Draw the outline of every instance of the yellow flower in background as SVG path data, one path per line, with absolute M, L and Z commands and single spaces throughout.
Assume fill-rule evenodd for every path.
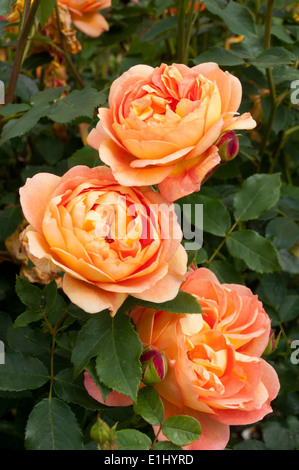
M 225 44 L 225 49 L 229 50 L 230 49 L 232 44 L 237 44 L 243 41 L 245 36 L 243 35 L 239 35 L 241 36 L 232 36 L 226 39 Z
M 298 3 L 295 9 L 295 14 L 294 12 L 293 17 L 298 23 L 299 21 L 299 3 Z

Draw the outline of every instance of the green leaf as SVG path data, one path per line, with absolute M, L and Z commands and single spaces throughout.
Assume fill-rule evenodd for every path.
M 167 17 L 162 19 L 154 23 L 151 27 L 144 35 L 142 39 L 142 42 L 151 43 L 149 44 L 155 43 L 161 40 L 161 37 L 170 31 L 175 31 L 177 27 L 178 21 L 177 16 L 169 16 Z
M 41 320 L 42 316 L 40 312 L 38 311 L 30 310 L 26 310 L 25 312 L 19 315 L 16 319 L 14 323 L 14 327 L 22 327 L 26 326 L 31 323 L 34 322 Z
M 143 306 L 147 308 L 156 309 L 174 313 L 202 314 L 204 313 L 199 303 L 196 298 L 192 295 L 179 290 L 178 294 L 173 300 L 157 304 L 157 303 L 152 302 L 139 299 L 129 296 L 126 300 L 121 307 L 121 312 L 126 312 L 137 306 Z
M 265 445 L 264 443 L 258 440 L 254 439 L 248 439 L 248 440 L 241 442 L 234 446 L 234 450 L 239 450 L 237 451 L 246 450 L 248 451 L 253 450 L 269 450 Z
M 131 323 L 129 316 L 124 315 L 119 312 L 113 319 L 108 312 L 104 312 L 92 317 L 83 327 L 79 333 L 77 339 L 72 356 L 72 361 L 74 365 L 74 371 L 75 375 L 79 374 L 89 362 L 91 358 L 97 356 L 96 363 L 97 374 L 101 382 L 108 387 L 129 396 L 135 401 L 141 377 L 141 366 L 139 360 L 142 350 L 142 346 L 138 336 Z
M 295 417 L 295 422 L 291 422 L 293 427 L 289 426 L 287 422 L 277 419 L 263 423 L 262 430 L 263 438 L 266 446 L 271 450 L 295 450 L 296 446 L 296 436 L 298 443 L 299 430 L 298 421 Z M 279 436 L 279 439 L 276 437 Z
M 256 28 L 254 18 L 252 13 L 250 9 L 242 5 L 235 1 L 230 1 L 226 8 L 220 7 L 215 0 L 205 0 L 204 3 L 208 11 L 220 17 L 227 25 L 231 32 L 238 35 L 244 35 L 250 37 L 256 37 Z
M 47 104 L 41 104 L 38 106 L 31 107 L 28 112 L 18 119 L 12 119 L 7 122 L 4 126 L 2 132 L 0 141 L 0 145 L 11 139 L 16 137 L 20 137 L 28 133 L 38 122 L 41 118 L 46 116 L 51 110 L 51 105 L 46 103 Z
M 224 48 L 217 46 L 213 46 L 215 47 L 210 47 L 207 51 L 201 54 L 194 59 L 193 60 L 194 64 L 196 65 L 210 61 L 215 62 L 220 66 L 233 66 L 240 65 L 244 64 L 244 60 L 231 51 Z
M 159 16 L 168 8 L 174 4 L 174 0 L 155 0 L 156 14 L 158 16 Z
M 86 87 L 81 90 L 74 90 L 65 97 L 57 101 L 56 105 L 51 108 L 50 112 L 47 113 L 47 117 L 58 124 L 67 124 L 71 123 L 79 118 L 92 119 L 95 109 L 104 103 L 106 99 L 106 94 L 90 87 Z
M 256 59 L 252 61 L 252 65 L 253 65 L 259 68 L 267 68 L 284 65 L 288 65 L 293 63 L 295 59 L 294 55 L 286 49 L 282 47 L 271 47 L 271 48 L 261 53 Z
M 74 366 L 74 377 L 78 376 L 84 369 L 88 364 L 91 358 L 97 356 L 102 344 L 102 341 L 105 336 L 110 325 L 109 320 L 106 315 L 102 314 L 104 317 L 102 320 L 95 316 L 91 317 L 89 321 L 82 327 L 78 334 L 76 343 L 72 353 L 72 362 Z
M 270 273 L 280 269 L 277 252 L 271 242 L 252 230 L 241 230 L 243 231 L 233 232 L 226 241 L 227 247 L 231 255 L 236 258 L 242 259 L 251 270 L 261 273 Z
M 187 264 L 188 268 L 195 260 L 196 262 L 198 250 L 190 250 L 187 252 L 188 258 Z
M 57 396 L 63 401 L 77 404 L 84 407 L 88 409 L 95 410 L 99 408 L 100 404 L 96 401 L 91 398 L 87 392 L 84 386 L 84 375 L 82 374 L 74 380 L 73 377 L 73 372 L 72 368 L 71 368 L 61 370 L 54 378 L 54 390 Z
M 274 272 L 276 273 L 267 274 L 262 277 L 260 285 L 258 289 L 258 294 L 260 298 L 261 296 L 261 301 L 272 307 L 276 310 L 279 310 L 282 303 L 286 295 L 286 288 L 284 284 L 284 280 L 282 274 L 279 272 Z
M 229 230 L 231 226 L 231 219 L 228 211 L 224 203 L 218 199 L 214 199 L 206 196 L 199 196 L 196 200 L 196 204 L 203 204 L 203 230 L 214 235 L 224 237 Z
M 52 135 L 39 135 L 35 140 L 35 144 L 37 152 L 42 156 L 43 160 L 51 165 L 53 165 L 63 158 L 64 148 L 64 143 L 58 138 Z
M 65 86 L 66 87 L 62 87 L 52 88 L 46 89 L 35 94 L 31 99 L 31 105 L 36 106 L 44 104 L 47 104 L 60 99 L 62 95 L 63 92 L 69 89 L 69 87 Z
M 42 292 L 43 299 L 45 300 L 45 313 L 47 317 L 51 312 L 51 311 L 54 307 L 56 303 L 57 295 L 57 285 L 55 280 L 53 280 L 45 286 Z
M 46 315 L 49 322 L 53 325 L 65 314 L 68 313 L 68 306 L 65 300 L 61 294 L 57 292 L 57 295 L 48 297 L 48 291 L 46 294 L 46 303 L 44 309 Z M 65 321 L 71 323 L 74 321 L 72 317 L 68 317 Z M 51 283 L 46 286 L 43 292 L 43 299 L 45 295 L 45 289 L 50 287 Z M 54 287 L 52 287 L 56 289 L 56 282 Z
M 226 261 L 218 260 L 213 260 L 211 264 L 209 265 L 209 269 L 216 275 L 220 283 L 226 283 L 231 284 L 229 283 L 245 285 L 244 284 L 244 280 L 241 274 L 230 264 Z
M 4 16 L 9 10 L 13 0 L 1 0 L 0 11 L 0 16 Z
M 120 430 L 116 432 L 116 443 L 118 450 L 149 450 L 152 444 L 151 439 L 145 434 L 137 430 L 131 429 L 123 429 L 125 430 Z
M 291 218 L 287 217 L 277 217 L 269 222 L 266 228 L 266 237 L 271 240 L 271 241 L 277 249 L 283 249 L 292 248 L 296 243 L 299 239 L 299 225 L 294 222 Z
M 291 274 L 299 274 L 299 258 L 293 255 L 289 250 L 285 249 L 282 249 L 278 251 L 278 256 L 279 260 L 282 270 Z
M 0 241 L 5 241 L 17 228 L 21 224 L 23 220 L 22 213 L 20 207 L 8 207 L 0 212 Z
M 130 320 L 129 316 L 118 314 L 111 319 L 110 314 L 105 315 L 107 321 L 105 326 L 106 330 L 105 334 L 102 338 L 101 347 L 97 354 L 96 363 L 97 374 L 103 384 L 111 388 L 132 398 L 133 401 L 136 400 L 137 392 L 141 379 L 141 367 L 139 359 L 142 352 L 142 344 Z
M 99 152 L 88 145 L 76 151 L 68 160 L 68 167 L 69 169 L 75 166 L 80 165 L 85 165 L 91 168 L 98 166 L 102 163 L 101 162 L 99 158 Z
M 30 309 L 40 311 L 41 297 L 41 290 L 36 286 L 30 283 L 30 282 L 27 278 L 21 277 L 17 275 L 16 278 L 16 285 L 15 289 L 18 296 L 22 302 L 24 304 Z
M 89 375 L 95 383 L 96 385 L 99 389 L 103 399 L 104 403 L 105 403 L 107 398 L 112 391 L 112 389 L 108 387 L 105 386 L 100 380 L 97 374 L 96 367 L 96 359 L 92 358 L 88 365 L 85 368 Z
M 291 82 L 299 79 L 299 70 L 292 68 L 294 67 L 288 66 L 279 66 L 277 67 L 273 67 L 272 71 L 273 79 L 275 84 L 279 84 L 285 82 Z
M 278 202 L 280 194 L 281 184 L 281 179 L 280 174 L 267 175 L 265 174 L 255 174 L 244 181 L 240 190 L 235 194 L 234 201 L 234 215 L 236 220 L 245 221 L 256 219 Z
M 135 413 L 143 417 L 143 419 L 153 426 L 158 426 L 162 423 L 164 416 L 164 409 L 163 404 L 160 398 L 158 392 L 154 388 L 150 387 L 146 387 L 139 390 L 138 394 L 137 399 L 133 406 Z
M 182 447 L 176 445 L 169 441 L 159 441 L 161 442 L 157 442 L 154 447 L 154 450 L 163 451 L 168 450 L 172 451 L 183 450 Z
M 24 103 L 16 103 L 14 104 L 8 104 L 4 106 L 0 109 L 0 115 L 6 117 L 21 113 L 28 111 L 29 108 L 30 110 L 30 106 L 28 104 Z
M 167 418 L 162 424 L 162 432 L 170 441 L 179 446 L 185 446 L 190 444 L 196 441 L 200 438 L 201 432 L 201 427 L 199 422 L 194 418 L 189 416 L 181 415 L 177 415 Z
M 10 348 L 16 352 L 20 352 L 27 355 L 34 356 L 42 356 L 46 354 L 48 355 L 50 350 L 50 335 L 46 335 L 42 330 L 37 328 L 33 328 L 27 325 L 17 328 L 14 327 L 8 330 L 7 331 L 7 341 Z
M 18 352 L 6 352 L 5 357 L 5 364 L 0 366 L 0 390 L 9 391 L 19 391 L 38 388 L 45 384 L 49 379 L 48 371 L 44 365 L 39 359 L 27 356 L 24 355 Z
M 278 38 L 279 39 L 283 42 L 287 44 L 291 44 L 294 42 L 293 41 L 289 33 L 288 33 L 286 28 L 281 24 L 272 24 L 271 29 L 271 34 Z
M 274 0 L 274 7 L 279 9 L 283 9 L 290 5 L 290 0 Z
M 174 313 L 195 314 L 204 314 L 200 304 L 194 296 L 180 290 L 177 295 L 173 300 L 160 303 L 157 307 L 157 304 L 152 302 L 143 301 L 139 301 L 138 305 L 142 305 L 148 308 L 153 308 L 165 311 Z
M 49 399 L 45 398 L 34 407 L 30 415 L 26 426 L 25 441 L 25 446 L 27 450 L 83 450 L 83 439 L 81 431 L 76 420 L 75 416 L 67 404 L 56 398 Z
M 282 322 L 286 322 L 294 320 L 299 317 L 299 295 L 289 295 L 281 299 L 281 305 L 279 311 L 279 318 L 280 318 Z
M 41 0 L 41 3 L 38 9 L 37 13 L 37 17 L 41 24 L 42 29 L 43 28 L 50 17 L 51 16 L 55 6 L 56 2 L 56 0 Z

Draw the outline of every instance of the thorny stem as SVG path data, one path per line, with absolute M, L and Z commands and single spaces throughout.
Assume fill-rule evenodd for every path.
M 13 101 L 18 78 L 20 72 L 24 57 L 24 53 L 26 49 L 28 38 L 30 32 L 34 22 L 35 16 L 39 7 L 41 0 L 34 0 L 32 5 L 30 8 L 30 0 L 26 0 L 24 11 L 23 23 L 18 42 L 16 50 L 15 58 L 11 75 L 7 91 L 5 100 L 6 104 L 14 102 Z
M 54 334 L 52 337 L 52 340 L 51 354 L 50 369 L 50 387 L 49 396 L 49 400 L 51 400 L 52 396 L 53 385 L 54 379 L 54 359 L 55 349 L 56 339 Z
M 161 424 L 157 432 L 157 434 L 156 434 L 152 444 L 151 449 L 153 449 L 158 439 L 158 437 L 162 429 L 162 424 Z
M 225 243 L 227 239 L 230 235 L 235 229 L 239 222 L 240 221 L 236 221 L 232 226 L 221 242 L 216 249 L 209 259 L 206 263 L 205 267 L 207 268 L 211 263 L 218 253 L 221 250 Z
M 59 329 L 63 324 L 69 313 L 65 312 L 56 323 L 53 328 L 49 323 L 47 320 L 47 325 L 52 336 L 51 356 L 50 367 L 50 385 L 49 396 L 49 400 L 51 400 L 54 380 L 54 358 L 56 342 L 56 336 Z

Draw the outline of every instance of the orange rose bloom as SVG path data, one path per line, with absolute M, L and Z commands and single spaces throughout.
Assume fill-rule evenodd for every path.
M 107 8 L 111 7 L 111 0 L 58 0 L 58 3 L 62 4 L 67 6 L 70 12 L 73 24 L 75 25 L 75 27 L 87 35 L 91 37 L 96 37 L 100 36 L 103 32 L 109 30 L 109 26 L 106 20 L 98 11 Z
M 254 128 L 256 124 L 249 113 L 235 117 L 241 101 L 242 91 L 240 81 L 228 72 L 224 72 L 214 63 L 204 63 L 192 68 L 179 64 L 168 66 L 163 64 L 155 69 L 146 65 L 136 65 L 112 83 L 109 98 L 109 108 L 100 108 L 98 114 L 100 120 L 96 128 L 92 130 L 88 138 L 89 145 L 99 150 L 101 160 L 110 166 L 115 177 L 121 184 L 128 186 L 136 186 L 157 184 L 163 197 L 169 201 L 174 201 L 199 189 L 206 175 L 220 163 L 220 157 L 215 143 L 222 133 L 229 130 Z
M 30 257 L 42 272 L 55 272 L 64 271 L 63 282 L 63 290 L 73 303 L 90 313 L 98 312 L 108 308 L 114 313 L 129 294 L 138 298 L 159 302 L 170 300 L 176 296 L 183 280 L 187 267 L 187 255 L 181 243 L 182 233 L 173 208 L 162 199 L 160 195 L 149 188 L 127 188 L 119 185 L 107 167 L 90 168 L 83 166 L 78 166 L 71 169 L 62 177 L 46 173 L 40 173 L 28 179 L 20 191 L 21 204 L 25 217 L 30 224 L 23 234 L 22 239 Z
M 152 349 L 163 351 L 168 361 L 168 371 L 166 377 L 159 383 L 154 386 L 162 399 L 166 417 L 184 414 L 195 417 L 201 423 L 202 435 L 198 441 L 186 447 L 187 449 L 216 450 L 224 449 L 229 439 L 229 425 L 242 425 L 256 422 L 272 411 L 270 403 L 278 395 L 279 383 L 275 370 L 260 357 L 268 344 L 270 332 L 270 320 L 258 298 L 247 287 L 230 284 L 220 284 L 215 275 L 207 269 L 201 268 L 193 272 L 188 272 L 181 289 L 196 296 L 201 305 L 205 315 L 177 314 L 140 307 L 134 309 L 131 314 L 144 347 L 150 344 Z M 85 385 L 90 394 L 100 401 L 99 391 L 95 391 L 95 385 L 86 373 Z M 124 399 L 114 394 L 109 396 L 109 405 L 120 405 Z

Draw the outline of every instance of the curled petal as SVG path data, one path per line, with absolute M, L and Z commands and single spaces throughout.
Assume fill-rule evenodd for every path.
M 105 291 L 93 285 L 81 280 L 74 278 L 66 273 L 63 278 L 63 289 L 65 293 L 70 299 L 74 303 L 88 313 L 97 313 L 107 309 L 111 310 L 111 314 L 113 317 L 126 298 L 128 294 L 120 293 L 114 293 Z

